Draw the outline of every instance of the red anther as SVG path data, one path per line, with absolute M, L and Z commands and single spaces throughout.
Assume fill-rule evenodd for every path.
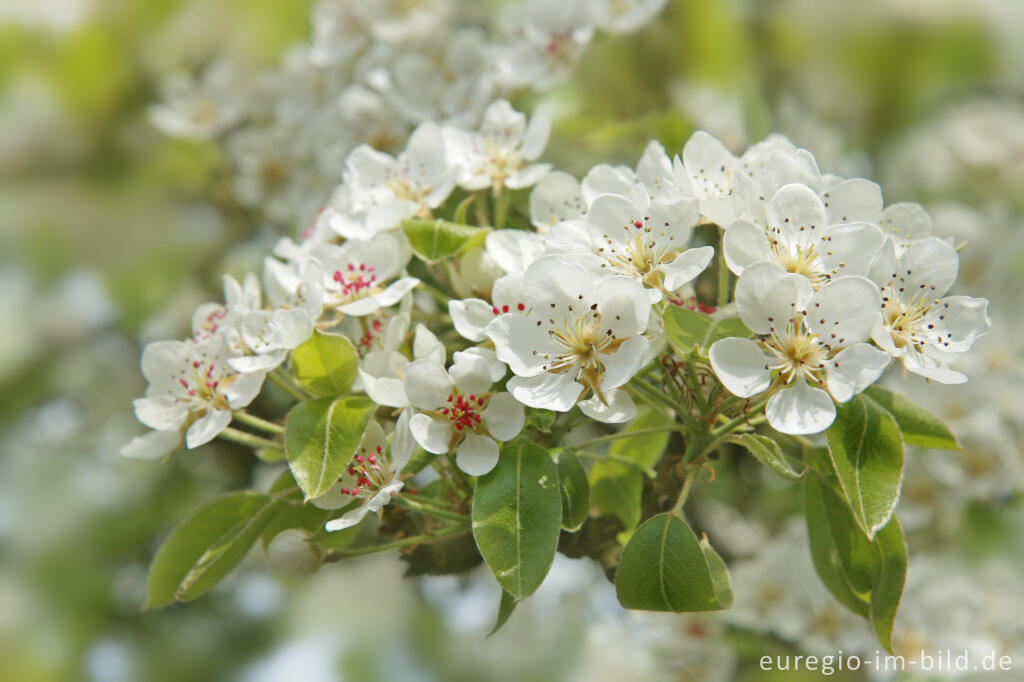
M 187 393 L 191 396 L 195 396 L 196 395 L 196 391 L 194 389 L 190 389 Z
M 359 266 L 359 270 L 361 271 L 365 271 L 366 269 L 366 268 L 365 264 L 360 264 Z
M 189 385 L 187 381 L 183 379 L 179 378 L 179 381 L 182 386 L 187 389 L 189 388 Z
M 470 394 L 469 396 L 469 400 L 475 400 L 476 398 L 475 394 Z
M 477 403 L 480 407 L 481 406 L 484 404 L 484 400 L 482 397 L 477 399 Z
M 640 229 L 643 227 L 643 223 L 639 220 L 635 220 L 634 219 L 633 224 L 635 228 Z
M 374 320 L 372 324 L 373 329 L 379 333 L 382 329 L 382 324 L 380 320 Z
M 376 464 L 376 460 L 375 455 L 371 454 L 368 456 L 368 460 L 370 464 Z
M 341 272 L 337 270 L 333 273 L 333 279 L 334 281 L 339 283 L 343 281 L 343 276 Z
M 364 457 L 361 455 L 357 455 L 353 458 L 357 463 L 361 463 L 364 461 Z
M 376 448 L 376 452 L 379 454 L 383 454 L 383 449 L 381 445 L 377 445 Z
M 446 415 L 449 413 L 449 409 L 448 408 L 444 408 L 443 410 L 442 408 L 442 414 Z
M 520 311 L 524 311 L 525 309 L 525 305 L 522 303 L 518 303 L 517 305 L 517 309 Z
M 207 388 L 214 389 L 218 388 L 217 387 L 219 382 L 215 381 L 210 381 L 205 384 Z
M 355 270 L 355 266 L 351 263 L 350 262 L 347 266 L 347 268 L 349 271 L 353 271 Z
M 501 311 L 500 310 L 497 306 L 494 306 L 492 309 L 493 314 L 495 315 L 499 315 Z
M 507 305 L 503 305 L 502 308 L 502 312 L 507 313 L 509 312 L 509 306 Z
M 450 394 L 447 399 L 448 402 L 452 402 L 453 398 L 454 397 Z
M 340 493 L 346 495 L 350 493 L 350 491 L 348 488 L 344 488 L 344 487 L 340 489 Z
M 194 361 L 193 363 L 193 367 L 197 369 L 198 369 L 201 364 L 201 362 L 199 361 Z

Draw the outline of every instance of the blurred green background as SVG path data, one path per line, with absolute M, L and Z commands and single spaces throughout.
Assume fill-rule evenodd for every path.
M 168 139 L 152 127 L 145 113 L 169 75 L 227 56 L 255 68 L 274 68 L 287 46 L 309 40 L 308 0 L 4 0 L 0 2 L 0 541 L 0 680 L 16 682 L 59 680 L 300 680 L 663 679 L 639 651 L 666 648 L 606 625 L 619 615 L 598 569 L 563 561 L 539 595 L 496 637 L 483 642 L 498 601 L 490 576 L 400 580 L 404 566 L 391 557 L 326 567 L 312 579 L 292 584 L 270 577 L 257 556 L 204 600 L 141 614 L 146 567 L 162 536 L 199 504 L 224 490 L 256 485 L 270 474 L 245 451 L 218 443 L 156 463 L 123 460 L 116 452 L 137 431 L 129 401 L 144 390 L 137 359 L 144 342 L 185 335 L 194 305 L 219 297 L 220 272 L 255 268 L 279 234 L 302 227 L 267 222 L 232 199 L 229 160 L 218 145 Z M 1003 555 L 1021 564 L 1021 348 L 1013 298 L 1024 285 L 1021 223 L 1024 171 L 1024 4 L 1016 0 L 674 0 L 653 24 L 634 36 L 599 36 L 573 77 L 553 93 L 561 113 L 546 159 L 580 175 L 596 162 L 634 163 L 651 137 L 677 153 L 694 128 L 707 128 L 737 150 L 775 130 L 815 152 L 823 169 L 876 178 L 890 201 L 919 200 L 936 213 L 937 231 L 966 242 L 961 291 L 993 298 L 994 333 L 977 361 L 977 371 L 1002 372 L 1010 384 L 977 388 L 1010 436 L 994 445 L 974 445 L 985 475 L 1014 482 L 1009 491 L 976 493 L 949 531 L 976 552 Z M 730 639 L 729 665 L 672 673 L 671 679 L 766 679 L 754 667 L 763 646 Z M 963 416 L 963 398 L 947 390 L 937 399 L 947 417 Z M 612 663 L 593 658 L 616 643 L 630 643 Z

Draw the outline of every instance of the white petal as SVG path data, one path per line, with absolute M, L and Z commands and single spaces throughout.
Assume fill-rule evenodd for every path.
M 422 324 L 417 324 L 414 334 L 413 343 L 413 357 L 417 360 L 431 360 L 440 365 L 445 364 L 445 347 L 438 339 L 435 334 Z
M 460 354 L 449 370 L 449 375 L 456 388 L 463 394 L 484 394 L 489 390 L 493 382 L 491 378 L 492 364 L 486 358 L 470 354 Z
M 846 402 L 854 395 L 862 391 L 879 378 L 890 362 L 889 354 L 866 343 L 859 343 L 841 351 L 830 360 L 827 367 L 827 383 L 829 391 L 838 402 Z
M 365 297 L 346 303 L 337 306 L 337 310 L 345 314 L 355 316 L 363 316 L 371 314 L 380 309 L 381 305 L 376 297 Z
M 581 192 L 586 206 L 591 206 L 600 195 L 611 194 L 625 196 L 636 182 L 635 176 L 630 169 L 622 167 L 617 168 L 606 164 L 599 164 L 591 169 L 584 177 L 581 183 Z
M 409 401 L 404 391 L 402 381 L 398 378 L 386 376 L 377 376 L 359 367 L 358 374 L 366 393 L 376 404 L 392 407 L 404 407 L 409 405 Z
M 804 435 L 818 433 L 828 428 L 835 419 L 836 411 L 832 398 L 823 390 L 811 387 L 802 381 L 798 381 L 794 385 L 784 388 L 769 399 L 765 411 L 769 424 L 779 432 L 794 435 Z
M 706 246 L 686 250 L 678 254 L 672 262 L 662 265 L 660 269 L 665 275 L 665 285 L 668 290 L 673 291 L 694 279 L 707 268 L 714 255 L 714 247 Z
M 732 185 L 730 177 L 737 160 L 721 142 L 703 130 L 697 130 L 684 145 L 682 157 L 685 168 L 695 193 L 700 197 L 718 197 L 728 195 Z
M 934 345 L 946 352 L 963 352 L 969 350 L 977 339 L 987 333 L 991 325 L 987 312 L 989 301 L 985 299 L 962 296 L 950 296 L 942 299 L 933 306 L 926 318 L 921 321 L 923 325 L 930 324 L 934 326 L 930 331 Z
M 412 277 L 405 277 L 397 280 L 391 284 L 382 292 L 374 297 L 382 307 L 388 307 L 398 302 L 403 296 L 414 288 L 419 284 L 419 279 Z
M 521 432 L 526 417 L 523 406 L 510 394 L 503 391 L 492 396 L 481 416 L 490 434 L 499 441 L 509 441 Z
M 557 305 L 576 304 L 579 300 L 594 301 L 596 294 L 594 279 L 591 274 L 568 258 L 563 256 L 544 256 L 531 263 L 524 273 L 524 290 L 531 304 L 535 306 L 553 303 Z
M 874 260 L 886 238 L 884 232 L 877 225 L 866 223 L 851 223 L 833 227 L 829 230 L 827 247 L 822 255 L 822 262 L 833 276 L 867 275 Z
M 365 503 L 349 511 L 339 518 L 329 521 L 325 526 L 325 530 L 329 532 L 334 532 L 341 531 L 354 526 L 361 522 L 370 511 Z
M 747 220 L 740 220 L 729 226 L 725 233 L 723 245 L 724 256 L 729 269 L 737 275 L 742 275 L 747 267 L 755 263 L 770 260 L 772 256 L 765 229 Z
M 847 223 L 857 221 L 864 221 L 873 222 L 877 220 L 882 211 L 883 203 L 882 190 L 878 184 L 862 178 L 855 178 L 842 181 L 828 189 L 824 196 L 824 201 L 830 223 Z
M 136 417 L 140 423 L 158 431 L 170 431 L 178 429 L 184 422 L 188 415 L 189 410 L 186 404 L 178 401 L 167 395 L 139 398 L 132 401 Z
M 176 430 L 153 431 L 134 438 L 120 450 L 120 454 L 126 458 L 152 460 L 162 458 L 180 446 L 182 440 L 180 432 Z
M 552 166 L 549 164 L 532 164 L 522 169 L 514 172 L 506 178 L 504 183 L 507 188 L 512 190 L 525 188 L 533 185 L 544 177 L 548 173 Z
M 631 397 L 625 390 L 617 389 L 606 394 L 608 406 L 601 402 L 597 396 L 579 402 L 579 406 L 582 412 L 593 419 L 605 423 L 623 423 L 635 419 L 637 412 L 637 408 Z
M 923 294 L 929 297 L 940 297 L 945 294 L 956 280 L 959 266 L 959 254 L 951 244 L 937 237 L 927 237 L 918 241 L 913 242 L 899 258 L 896 271 L 887 275 L 896 275 L 894 287 L 907 297 Z
M 545 231 L 558 222 L 581 217 L 585 211 L 581 194 L 579 181 L 570 174 L 560 171 L 551 171 L 535 185 L 529 196 L 529 206 L 531 222 L 538 230 Z
M 189 449 L 198 447 L 208 442 L 214 438 L 228 426 L 231 421 L 231 411 L 210 408 L 204 416 L 190 426 L 186 434 L 186 444 Z
M 412 416 L 409 421 L 409 429 L 414 439 L 424 450 L 436 454 L 443 454 L 447 452 L 451 435 L 451 428 L 448 423 L 433 419 L 426 414 L 418 413 Z
M 241 374 L 246 375 L 258 373 L 264 373 L 281 365 L 287 357 L 287 351 L 282 349 L 272 352 L 248 356 L 239 356 L 228 359 L 228 365 L 233 369 Z
M 515 376 L 510 379 L 507 384 L 508 389 L 517 400 L 527 406 L 565 412 L 572 408 L 585 388 L 568 374 L 555 374 L 547 372 L 543 372 L 536 376 L 528 377 Z
M 485 332 L 494 344 L 497 357 L 509 366 L 513 373 L 520 376 L 534 376 L 544 371 L 543 367 L 547 362 L 542 355 L 557 352 L 558 348 L 541 326 L 536 325 L 537 319 L 515 314 L 509 314 L 497 317 L 486 327 Z
M 265 377 L 263 373 L 239 374 L 222 392 L 230 407 L 236 409 L 249 405 L 260 392 Z
M 404 409 L 396 422 L 390 446 L 390 453 L 394 470 L 401 470 L 407 464 L 415 450 L 416 444 L 409 426 L 410 419 L 413 413 L 411 409 Z
M 431 410 L 442 407 L 452 392 L 452 384 L 448 374 L 440 364 L 432 360 L 419 360 L 411 362 L 405 369 L 402 378 L 403 389 L 411 404 L 415 407 L 426 410 Z
M 743 275 L 739 278 L 735 287 L 736 306 L 740 316 L 746 326 L 756 333 L 761 334 L 768 334 L 773 324 L 768 320 L 769 316 L 766 312 L 766 294 L 780 278 L 787 276 L 784 270 L 774 263 L 765 261 L 757 263 L 745 269 Z
M 849 346 L 869 339 L 881 315 L 881 293 L 873 282 L 863 277 L 842 277 L 827 284 L 815 293 L 807 307 L 806 321 L 810 329 L 817 333 L 821 341 L 828 347 L 840 347 Z
M 498 462 L 499 454 L 499 449 L 495 441 L 488 437 L 473 433 L 468 433 L 456 449 L 456 463 L 461 470 L 470 475 L 481 476 L 491 471 Z
M 505 364 L 498 359 L 496 353 L 490 349 L 479 347 L 472 347 L 462 351 L 456 351 L 453 355 L 453 359 L 455 363 L 462 361 L 466 358 L 473 358 L 483 362 L 486 369 L 486 375 L 490 377 L 491 383 L 499 381 L 507 374 L 508 369 Z
M 779 189 L 766 205 L 766 220 L 769 225 L 777 228 L 785 235 L 811 234 L 824 230 L 827 224 L 824 205 L 821 200 L 811 188 L 803 184 L 788 184 Z
M 715 342 L 709 350 L 709 360 L 715 373 L 726 389 L 735 395 L 745 398 L 758 394 L 770 386 L 770 372 L 766 367 L 765 355 L 759 346 L 752 340 L 735 337 L 729 337 Z
M 633 238 L 634 232 L 638 232 L 634 226 L 634 220 L 642 220 L 644 216 L 644 210 L 626 197 L 616 194 L 605 194 L 597 197 L 593 202 L 587 217 L 587 223 L 592 231 L 597 235 L 601 235 L 603 244 L 604 240 L 611 239 L 619 243 L 624 243 Z
M 462 300 L 451 300 L 448 304 L 448 310 L 455 328 L 460 335 L 468 340 L 476 342 L 482 341 L 485 337 L 484 328 L 494 319 L 493 306 L 480 299 L 471 298 Z
M 920 238 L 929 235 L 932 229 L 932 219 L 920 204 L 907 202 L 893 204 L 884 209 L 877 223 L 888 233 L 893 235 L 901 240 Z
M 641 336 L 634 336 L 625 341 L 612 353 L 602 355 L 601 358 L 605 371 L 602 383 L 602 391 L 610 391 L 626 383 L 640 370 L 644 363 L 648 346 L 648 338 Z
M 521 148 L 521 152 L 524 158 L 530 161 L 537 159 L 543 151 L 550 135 L 552 124 L 551 114 L 547 107 L 541 106 L 535 110 L 525 132 Z

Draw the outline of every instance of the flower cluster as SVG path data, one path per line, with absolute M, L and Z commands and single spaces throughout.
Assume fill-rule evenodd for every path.
M 580 60 L 597 31 L 634 33 L 662 11 L 668 0 L 571 0 L 555 3 L 544 0 L 525 0 L 507 3 L 490 30 L 483 30 L 480 6 L 470 0 L 425 0 L 413 3 L 390 0 L 319 0 L 312 9 L 312 41 L 287 53 L 278 71 L 252 74 L 229 62 L 216 61 L 194 79 L 179 73 L 166 84 L 163 102 L 152 107 L 151 120 L 165 134 L 190 139 L 221 138 L 234 166 L 235 192 L 242 204 L 261 210 L 269 219 L 282 224 L 304 224 L 312 218 L 329 186 L 324 180 L 336 177 L 338 163 L 361 144 L 388 151 L 399 150 L 412 128 L 429 121 L 460 127 L 475 127 L 489 102 L 528 87 L 545 90 L 564 80 Z M 485 183 L 484 174 L 507 175 L 510 188 L 528 186 L 528 176 L 517 175 L 517 166 L 530 159 L 531 144 L 520 150 L 506 149 L 492 161 L 487 146 L 469 150 L 478 160 L 465 169 L 464 183 Z M 444 186 L 408 186 L 410 203 L 430 203 L 429 192 Z M 493 116 L 490 121 L 501 127 L 505 121 Z M 374 202 L 372 192 L 360 200 Z

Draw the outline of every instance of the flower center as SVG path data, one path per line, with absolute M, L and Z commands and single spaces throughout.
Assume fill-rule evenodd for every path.
M 788 272 L 805 276 L 817 287 L 825 283 L 829 278 L 825 271 L 820 257 L 814 244 L 787 243 L 777 237 L 771 239 L 771 249 L 778 263 Z
M 350 463 L 343 478 L 345 485 L 339 490 L 343 495 L 360 496 L 368 496 L 381 487 L 386 483 L 386 471 L 381 468 L 384 457 L 384 451 L 380 444 L 368 451 L 366 447 L 361 447 Z
M 376 287 L 377 276 L 374 267 L 361 264 L 348 263 L 347 268 L 347 274 L 337 269 L 333 274 L 333 280 L 341 286 L 340 294 L 347 299 L 356 299 L 368 296 Z
M 611 328 L 605 328 L 601 314 L 597 309 L 597 304 L 592 304 L 589 314 L 564 320 L 558 326 L 553 318 L 548 320 L 551 327 L 548 331 L 549 336 L 562 350 L 553 354 L 546 353 L 541 356 L 549 362 L 541 367 L 544 371 L 559 374 L 571 371 L 576 373 L 575 379 L 585 387 L 593 390 L 600 400 L 606 403 L 601 387 L 605 370 L 601 356 L 616 351 L 624 340 L 617 337 Z M 573 306 L 569 306 L 570 313 Z
M 883 298 L 882 310 L 884 322 L 892 336 L 893 342 L 897 348 L 905 348 L 911 345 L 919 350 L 925 345 L 927 340 L 920 334 L 923 319 L 929 312 L 931 305 L 930 299 L 924 296 L 913 296 L 908 303 L 903 303 L 888 290 Z
M 597 249 L 597 253 L 605 259 L 609 265 L 625 275 L 632 277 L 651 287 L 664 290 L 658 270 L 661 265 L 671 262 L 679 254 L 670 249 L 674 236 L 668 233 L 669 223 L 665 223 L 656 235 L 647 215 L 641 219 L 637 218 L 626 222 L 627 238 L 624 243 L 617 243 L 606 234 L 602 235 L 606 245 Z
M 828 350 L 815 334 L 810 333 L 804 329 L 801 316 L 797 316 L 789 321 L 784 331 L 773 328 L 771 334 L 762 341 L 762 346 L 774 356 L 774 361 L 766 365 L 766 369 L 778 369 L 783 380 L 788 383 L 799 376 L 807 380 L 816 383 L 822 383 L 816 374 L 824 369 L 828 355 Z
M 481 424 L 482 419 L 479 413 L 487 403 L 488 397 L 471 394 L 467 397 L 454 389 L 447 399 L 447 406 L 440 411 L 448 420 L 450 424 L 456 432 L 472 430 Z

